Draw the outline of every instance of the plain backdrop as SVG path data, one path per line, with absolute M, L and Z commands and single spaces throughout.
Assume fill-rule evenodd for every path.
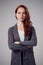
M 36 65 L 43 65 L 43 0 L 0 0 L 0 65 L 10 65 L 11 57 L 11 51 L 8 46 L 8 31 L 9 27 L 14 26 L 12 25 L 16 25 L 14 24 L 18 22 L 17 21 L 15 17 L 15 10 L 18 5 L 25 4 L 23 5 L 27 6 L 28 10 L 29 9 L 31 20 L 33 24 L 34 28 L 35 27 L 37 38 L 37 46 L 36 46 L 33 48 L 34 52 L 35 59 L 36 63 Z

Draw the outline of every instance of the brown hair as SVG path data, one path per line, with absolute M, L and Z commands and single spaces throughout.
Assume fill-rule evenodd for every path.
M 30 28 L 31 30 L 32 23 L 30 19 L 30 15 L 28 10 L 26 6 L 24 5 L 20 5 L 16 8 L 15 13 L 17 13 L 18 9 L 21 7 L 25 9 L 26 17 L 25 21 L 23 22 L 24 26 L 24 30 L 26 36 L 27 35 L 30 33 Z

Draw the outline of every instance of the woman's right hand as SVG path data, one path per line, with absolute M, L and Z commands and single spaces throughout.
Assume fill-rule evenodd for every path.
M 16 44 L 20 44 L 20 42 L 18 41 L 16 42 L 14 43 Z

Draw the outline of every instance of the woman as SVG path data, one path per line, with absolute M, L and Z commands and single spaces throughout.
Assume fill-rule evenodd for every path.
M 15 12 L 15 16 L 17 20 L 17 22 L 14 26 L 9 28 L 8 33 L 8 43 L 9 47 L 12 51 L 11 61 L 11 65 L 36 65 L 33 52 L 33 46 L 36 46 L 37 44 L 37 39 L 35 29 L 32 25 L 32 23 L 30 19 L 30 15 L 28 10 L 27 7 L 23 5 L 19 5 L 16 9 Z

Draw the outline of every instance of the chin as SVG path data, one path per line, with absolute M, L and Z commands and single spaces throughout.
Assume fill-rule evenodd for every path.
M 21 19 L 19 20 L 22 22 L 25 20 Z

